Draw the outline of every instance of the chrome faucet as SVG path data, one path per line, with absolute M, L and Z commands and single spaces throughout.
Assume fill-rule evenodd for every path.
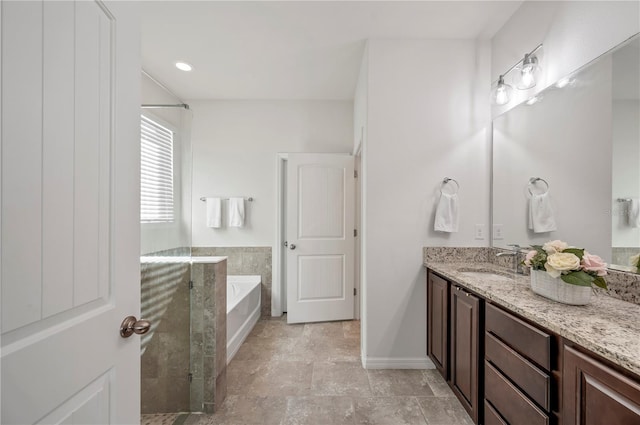
M 512 247 L 512 250 L 508 252 L 501 252 L 496 254 L 497 257 L 506 256 L 513 256 L 513 267 L 514 273 L 519 274 L 524 274 L 520 262 L 519 263 L 518 258 L 520 251 L 521 247 L 517 244 L 509 244 L 508 246 Z

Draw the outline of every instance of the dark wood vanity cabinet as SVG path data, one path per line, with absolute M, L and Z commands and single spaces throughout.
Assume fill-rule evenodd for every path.
M 446 381 L 448 377 L 449 338 L 448 333 L 449 327 L 448 323 L 449 311 L 449 282 L 429 271 L 427 279 L 428 279 L 427 288 L 427 354 Z
M 456 283 L 445 279 L 429 270 L 427 276 L 427 353 L 476 424 L 485 425 L 640 425 L 640 378 L 628 373 L 569 341 L 467 290 Z
M 563 351 L 563 425 L 640 425 L 640 383 L 625 376 L 593 357 L 565 344 Z
M 480 395 L 480 339 L 481 299 L 455 285 L 450 285 L 450 292 L 450 386 L 475 423 L 478 423 L 481 399 Z
M 556 344 L 554 336 L 491 304 L 487 304 L 485 316 L 485 347 L 484 360 L 485 406 L 490 407 L 488 414 L 502 423 L 513 425 L 546 425 L 556 423 L 556 415 L 552 411 L 552 406 L 557 405 L 557 393 L 554 389 L 552 374 L 554 353 Z
M 479 379 L 480 375 L 481 341 L 481 299 L 458 286 L 429 271 L 427 275 L 427 354 L 475 422 L 478 423 L 480 409 L 478 405 L 481 401 Z

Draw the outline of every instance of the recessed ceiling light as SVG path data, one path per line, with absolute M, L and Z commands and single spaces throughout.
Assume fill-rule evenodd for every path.
M 192 65 L 189 64 L 185 62 L 176 62 L 175 65 L 179 70 L 186 71 L 190 71 L 193 69 Z

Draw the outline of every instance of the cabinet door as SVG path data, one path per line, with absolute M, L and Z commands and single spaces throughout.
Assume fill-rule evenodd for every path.
M 563 425 L 631 425 L 640 424 L 640 383 L 624 376 L 599 361 L 568 346 L 564 346 L 563 385 Z
M 450 290 L 451 302 L 450 316 L 451 320 L 451 359 L 450 368 L 451 374 L 450 383 L 453 390 L 476 424 L 478 420 L 479 400 L 478 394 L 479 376 L 479 339 L 480 299 L 456 286 L 452 285 Z
M 436 367 L 445 379 L 448 379 L 448 322 L 449 300 L 449 282 L 430 272 L 429 271 L 427 281 L 427 354 L 434 363 Z

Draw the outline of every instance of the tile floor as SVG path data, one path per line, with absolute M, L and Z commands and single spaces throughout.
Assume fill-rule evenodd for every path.
M 185 425 L 363 425 L 473 425 L 471 420 L 436 370 L 366 370 L 362 368 L 360 358 L 360 323 L 356 321 L 293 325 L 287 325 L 284 318 L 261 319 L 228 366 L 228 396 L 221 409 L 213 415 L 195 414 L 177 417 L 175 421 Z

